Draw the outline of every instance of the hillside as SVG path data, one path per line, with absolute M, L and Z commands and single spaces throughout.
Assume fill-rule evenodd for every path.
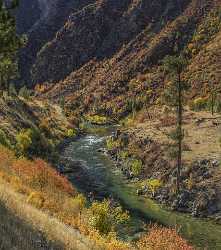
M 220 63 L 220 32 L 220 1 L 181 1 L 181 6 L 177 5 L 177 1 L 167 1 L 167 5 L 160 1 L 153 2 L 143 1 L 124 1 L 116 4 L 116 1 L 98 1 L 94 4 L 72 14 L 67 20 L 65 26 L 58 31 L 53 39 L 42 48 L 38 55 L 32 70 L 32 74 L 34 83 L 43 83 L 49 90 L 46 96 L 56 101 L 61 96 L 65 96 L 71 110 L 91 111 L 111 115 L 123 116 L 130 112 L 130 103 L 134 98 L 138 108 L 146 102 L 143 92 L 149 89 L 154 90 L 153 101 L 158 94 L 166 78 L 160 65 L 163 58 L 168 54 L 176 54 L 183 51 L 187 54 L 190 65 L 186 73 L 186 78 L 193 86 L 192 94 L 196 95 L 205 94 L 204 88 L 207 89 L 209 83 L 218 83 L 221 77 L 219 69 Z
M 20 51 L 19 65 L 21 78 L 27 85 L 31 86 L 31 79 L 30 74 L 31 66 L 34 62 L 39 51 L 46 43 L 52 40 L 58 30 L 64 25 L 66 20 L 72 11 L 73 12 L 77 11 L 84 6 L 94 1 L 92 0 L 84 0 L 78 1 L 74 0 L 70 1 L 58 0 L 54 1 L 34 0 L 29 1 L 25 0 L 21 0 L 18 8 L 16 13 L 17 19 L 17 29 L 20 34 L 26 34 L 28 39 L 28 43 L 24 49 Z

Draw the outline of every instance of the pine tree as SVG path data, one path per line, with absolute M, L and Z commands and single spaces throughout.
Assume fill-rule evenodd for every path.
M 21 37 L 16 34 L 16 24 L 14 15 L 12 13 L 14 9 L 18 6 L 18 0 L 15 0 L 11 2 L 10 6 L 4 4 L 7 1 L 0 0 L 0 92 L 5 91 L 9 92 L 9 88 L 10 80 L 14 79 L 18 75 L 17 59 L 17 55 L 18 49 L 22 47 L 25 42 L 25 38 Z
M 182 79 L 182 73 L 186 65 L 186 60 L 181 56 L 178 57 L 174 56 L 167 56 L 164 60 L 164 66 L 165 70 L 169 77 L 171 81 L 169 85 L 165 88 L 164 95 L 164 99 L 167 105 L 171 106 L 176 108 L 176 117 L 177 115 L 176 129 L 170 134 L 170 138 L 175 141 L 174 150 L 172 155 L 177 159 L 177 192 L 181 191 L 180 190 L 181 177 L 182 159 L 182 144 L 184 136 L 183 129 L 183 116 L 184 96 L 184 92 L 187 87 L 185 83 Z

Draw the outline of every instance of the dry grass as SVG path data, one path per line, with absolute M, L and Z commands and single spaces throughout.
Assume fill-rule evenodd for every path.
M 184 152 L 184 161 L 190 162 L 194 160 L 206 158 L 212 159 L 216 159 L 221 160 L 220 155 L 220 141 L 219 143 L 220 135 L 220 127 L 221 117 L 216 113 L 213 117 L 210 112 L 202 111 L 198 112 L 194 112 L 187 110 L 185 112 L 184 121 L 185 123 L 183 127 L 185 132 L 185 144 L 190 150 Z M 169 120 L 165 117 L 167 117 L 162 110 L 157 109 L 152 112 L 159 115 L 153 117 L 152 119 L 148 119 L 141 123 L 138 123 L 128 130 L 135 132 L 136 137 L 144 138 L 149 137 L 163 145 L 167 145 L 169 141 L 167 135 L 174 127 L 174 121 L 171 117 L 171 114 L 168 114 Z M 165 120 L 167 125 L 165 127 Z
M 4 213 L 2 213 L 4 220 L 1 219 L 1 227 L 3 232 L 3 228 L 6 224 L 8 232 L 3 233 L 4 237 L 5 238 L 1 238 L 1 245 L 7 246 L 11 244 L 17 246 L 14 249 L 24 250 L 39 249 L 41 248 L 36 248 L 36 242 L 34 242 L 35 239 L 38 240 L 38 232 L 40 232 L 46 237 L 48 242 L 53 242 L 50 244 L 59 249 L 78 249 L 83 250 L 92 249 L 96 249 L 90 241 L 76 230 L 67 226 L 60 222 L 56 219 L 51 217 L 47 214 L 27 204 L 24 196 L 17 193 L 10 189 L 6 183 L 0 183 L 0 200 L 6 208 Z M 16 224 L 14 217 L 18 217 L 21 222 Z M 21 240 L 14 242 L 15 236 L 16 237 Z M 27 230 L 27 228 L 31 228 L 31 230 Z

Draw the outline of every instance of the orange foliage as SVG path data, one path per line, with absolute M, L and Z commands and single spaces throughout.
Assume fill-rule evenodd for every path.
M 58 172 L 52 168 L 49 164 L 44 161 L 40 159 L 36 159 L 33 161 L 28 160 L 24 158 L 23 159 L 19 159 L 12 164 L 12 169 L 14 173 L 24 180 L 24 182 L 31 186 L 31 187 L 43 189 L 46 188 L 50 188 L 53 192 L 53 189 L 57 189 L 62 192 L 68 193 L 69 194 L 73 194 L 74 192 L 73 186 L 70 184 L 66 178 L 58 174 Z
M 142 237 L 138 242 L 138 246 L 140 250 L 147 250 L 145 249 L 157 250 L 161 249 L 162 250 L 194 250 L 194 248 L 187 243 L 187 241 L 180 237 L 175 229 L 170 229 L 162 227 L 157 226 L 153 226 L 150 230 L 150 232 Z
M 7 170 L 12 164 L 15 159 L 15 154 L 10 150 L 9 149 L 2 146 L 0 146 L 0 170 L 3 169 Z

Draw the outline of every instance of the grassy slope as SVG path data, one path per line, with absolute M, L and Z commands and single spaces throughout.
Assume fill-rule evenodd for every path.
M 0 183 L 0 210 L 1 214 L 0 229 L 1 237 L 0 241 L 1 249 L 8 249 L 28 250 L 41 249 L 77 249 L 81 250 L 92 249 L 93 247 L 92 243 L 85 237 L 78 232 L 78 231 L 63 224 L 56 219 L 27 204 L 23 196 L 15 192 L 5 183 Z M 41 248 L 41 244 L 46 247 Z

